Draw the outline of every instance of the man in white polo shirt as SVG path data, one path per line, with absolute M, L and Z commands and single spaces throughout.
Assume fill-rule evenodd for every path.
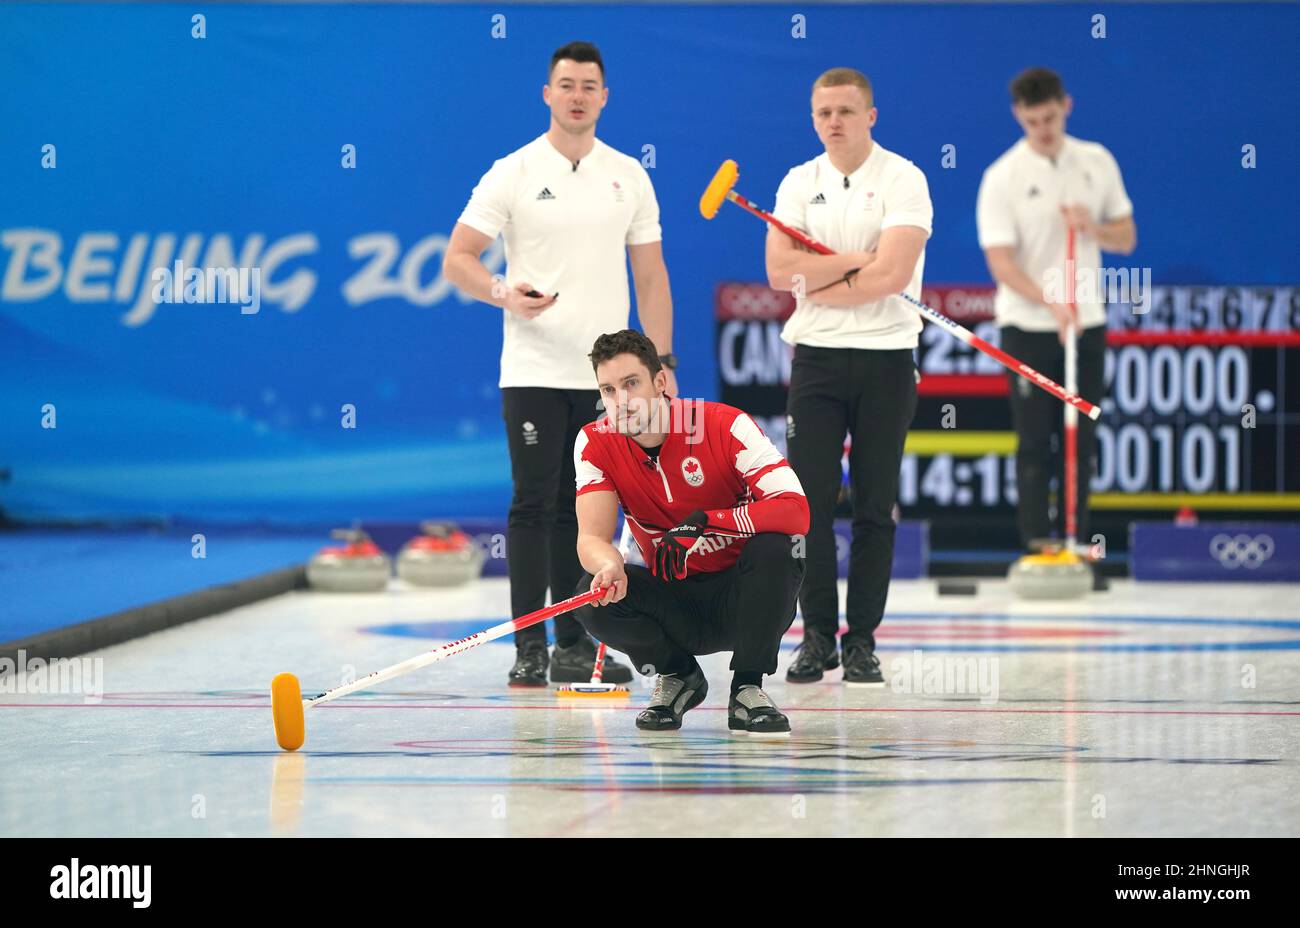
M 1118 164 L 1105 146 L 1066 135 L 1065 126 L 1073 105 L 1058 75 L 1044 68 L 1031 68 L 1011 82 L 1012 112 L 1026 134 L 984 172 L 977 200 L 978 238 L 997 286 L 995 313 L 1004 350 L 1060 383 L 1064 380 L 1064 342 L 1071 319 L 1064 295 L 1068 225 L 1076 229 L 1077 375 L 1080 395 L 1098 403 L 1103 390 L 1106 313 L 1098 282 L 1102 250 L 1128 255 L 1136 246 L 1136 228 Z M 1017 436 L 1018 526 L 1023 546 L 1052 534 L 1048 488 L 1053 474 L 1061 472 L 1053 463 L 1052 438 L 1063 426 L 1062 404 L 1024 378 L 1010 374 L 1011 404 Z M 1086 417 L 1079 417 L 1077 527 L 1080 541 L 1087 538 L 1088 501 L 1096 425 Z M 1058 521 L 1063 522 L 1063 506 L 1057 506 Z
M 627 264 L 630 260 L 640 322 L 669 370 L 671 392 L 675 395 L 671 294 L 662 254 L 658 206 L 648 174 L 637 160 L 611 149 L 595 137 L 596 123 L 608 97 L 601 54 L 591 43 L 573 42 L 555 51 L 542 97 L 552 113 L 548 132 L 496 162 L 478 183 L 450 238 L 444 262 L 446 278 L 476 299 L 505 310 L 500 382 L 514 488 L 509 515 L 507 545 L 512 615 L 517 618 L 545 606 L 548 588 L 554 601 L 570 596 L 583 572 L 576 555 L 575 477 L 572 450 L 578 432 L 601 411 L 587 355 L 598 335 L 627 328 L 629 313 Z M 516 633 L 517 658 L 508 678 L 511 686 L 546 686 L 548 665 L 554 682 L 583 682 L 589 679 L 596 647 L 571 614 L 555 619 L 556 654 L 549 656 L 544 625 Z M 505 282 L 492 278 L 480 257 L 499 233 L 504 236 L 506 267 Z M 603 677 L 608 682 L 630 682 L 630 669 L 607 661 Z
M 836 67 L 820 76 L 812 87 L 812 118 L 826 153 L 789 171 L 777 192 L 775 216 L 840 253 L 828 256 L 811 253 L 774 228 L 768 233 L 766 261 L 770 286 L 795 292 L 798 304 L 781 337 L 795 346 L 787 411 L 788 459 L 805 490 L 812 515 L 806 548 L 807 570 L 800 596 L 805 636 L 785 679 L 797 683 L 813 682 L 841 662 L 836 646 L 839 623 L 836 546 L 832 526 L 840 484 L 845 433 L 853 438 L 849 458 L 854 516 L 846 610 L 848 627 L 841 644 L 845 684 L 884 685 L 873 636 L 883 617 L 892 567 L 895 527 L 893 515 L 905 438 L 916 408 L 917 373 L 913 356 L 922 324 L 900 292 L 920 298 L 925 243 L 931 233 L 932 207 L 924 174 L 913 163 L 875 143 L 870 132 L 878 117 L 870 81 L 857 70 Z

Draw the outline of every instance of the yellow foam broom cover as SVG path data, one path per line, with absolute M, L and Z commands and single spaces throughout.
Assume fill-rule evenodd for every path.
M 271 694 L 274 724 L 276 739 L 281 748 L 288 751 L 297 750 L 305 742 L 305 719 L 299 680 L 292 673 L 280 673 L 271 682 Z
M 712 219 L 715 215 L 738 179 L 738 166 L 734 160 L 728 159 L 721 165 L 700 199 L 699 208 L 702 216 L 706 219 Z

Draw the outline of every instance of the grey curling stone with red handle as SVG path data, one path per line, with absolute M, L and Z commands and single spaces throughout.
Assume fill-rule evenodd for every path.
M 314 589 L 333 592 L 376 592 L 385 590 L 392 575 L 392 559 L 377 546 L 365 532 L 355 529 L 340 529 L 331 533 L 334 538 L 346 541 L 346 545 L 325 547 L 308 562 L 307 573 L 308 584 Z
M 424 534 L 414 538 L 403 547 L 397 559 L 397 573 L 401 579 L 416 586 L 443 587 L 462 585 L 478 578 L 482 571 L 485 555 L 473 538 L 451 523 L 428 522 L 422 525 Z

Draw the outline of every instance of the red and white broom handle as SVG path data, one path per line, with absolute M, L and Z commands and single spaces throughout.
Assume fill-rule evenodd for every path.
M 601 684 L 603 676 L 603 665 L 606 657 L 607 647 L 603 641 L 598 643 L 597 653 L 593 666 L 593 670 L 589 684 Z M 633 540 L 633 536 L 630 529 L 630 525 L 625 518 L 618 549 L 621 556 L 626 558 Z
M 303 701 L 306 708 L 353 693 L 459 654 L 485 643 L 527 628 L 551 618 L 598 600 L 608 592 L 608 588 L 600 588 L 575 596 L 521 617 L 510 620 L 439 647 Z
M 1077 551 L 1078 461 L 1078 417 L 1076 407 L 1067 404 L 1064 411 L 1064 498 L 1066 550 Z M 1075 288 L 1076 254 L 1076 233 L 1072 222 L 1067 229 L 1066 268 L 1066 302 L 1069 310 L 1070 320 L 1065 346 L 1065 388 L 1071 392 L 1077 392 L 1077 312 Z
M 925 318 L 941 326 L 958 339 L 997 361 L 1009 370 L 1028 380 L 1067 404 L 1067 408 L 1076 408 L 1094 420 L 1099 418 L 1101 410 L 1031 367 L 1008 354 L 932 308 L 904 293 L 898 295 L 911 304 Z M 783 223 L 733 190 L 726 194 L 727 199 L 813 250 L 824 255 L 836 254 L 833 250 L 802 232 Z

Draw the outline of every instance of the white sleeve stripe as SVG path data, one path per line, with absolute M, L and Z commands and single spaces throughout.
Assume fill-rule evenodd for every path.
M 801 496 L 805 495 L 801 483 L 792 468 L 787 465 L 774 468 L 763 475 L 757 482 L 757 488 L 763 495 L 763 499 L 787 493 L 793 493 Z
M 735 468 L 743 476 L 748 476 L 765 467 L 780 463 L 784 460 L 773 444 L 761 431 L 748 414 L 737 415 L 731 426 L 730 433 L 741 443 L 743 450 L 736 455 Z
M 603 482 L 607 477 L 602 470 L 589 461 L 584 459 L 583 454 L 589 441 L 586 431 L 580 431 L 575 441 L 574 454 L 576 489 L 580 490 L 585 487 Z

